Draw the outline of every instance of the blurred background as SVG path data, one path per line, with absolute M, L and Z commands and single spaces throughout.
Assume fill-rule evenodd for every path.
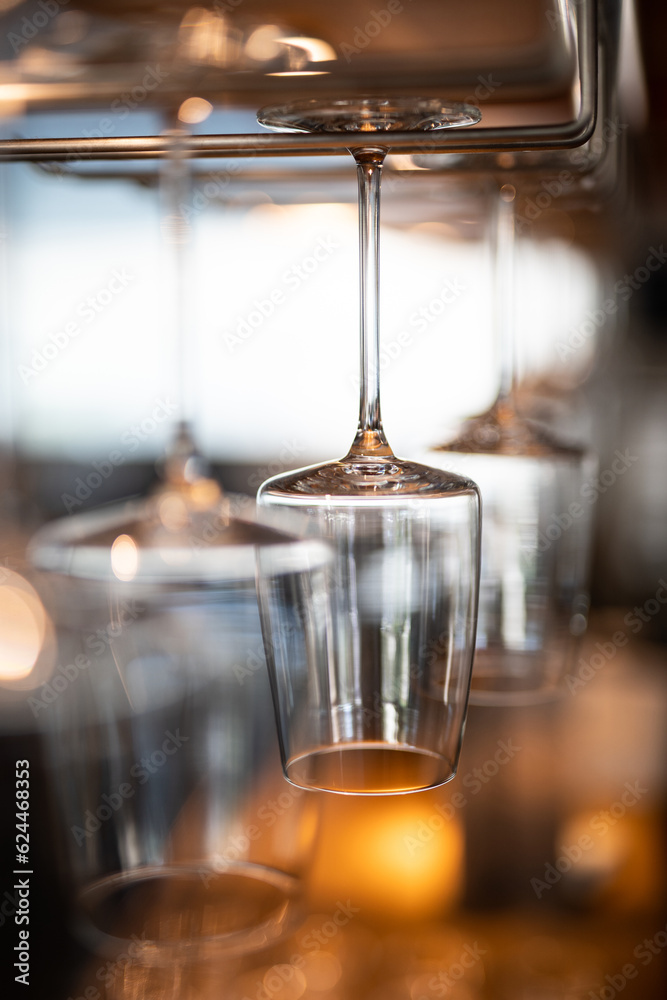
M 530 0 L 327 4 L 288 0 L 221 0 L 210 6 L 93 0 L 0 0 L 0 323 L 0 733 L 4 823 L 0 835 L 0 932 L 11 954 L 17 900 L 12 885 L 14 760 L 31 759 L 35 880 L 32 997 L 120 996 L 390 998 L 661 998 L 667 985 L 665 884 L 667 681 L 667 149 L 666 10 L 655 0 L 599 2 L 596 36 L 604 73 L 596 132 L 584 148 L 521 152 L 521 129 L 567 122 L 578 114 L 580 22 L 596 5 Z M 590 622 L 562 700 L 514 709 L 471 706 L 458 777 L 439 791 L 369 800 L 309 793 L 320 831 L 306 881 L 311 916 L 287 943 L 238 967 L 220 994 L 220 979 L 154 972 L 155 979 L 105 977 L 68 922 L 72 901 L 47 753 L 39 735 L 56 667 L 33 669 L 52 628 L 37 596 L 41 584 L 26 560 L 26 544 L 40 525 L 144 492 L 155 482 L 178 420 L 189 420 L 199 450 L 226 491 L 250 499 L 267 476 L 345 453 L 358 412 L 356 179 L 350 156 L 192 156 L 176 234 L 169 226 L 163 163 L 146 152 L 133 159 L 100 158 L 80 142 L 136 136 L 253 134 L 259 106 L 298 96 L 380 91 L 385 87 L 479 104 L 486 126 L 515 130 L 515 149 L 390 155 L 383 183 L 381 305 L 384 424 L 397 454 L 417 459 L 496 397 L 499 373 L 493 298 L 492 217 L 498 183 L 516 187 L 516 336 L 521 407 L 559 435 L 592 448 L 600 466 L 585 495 L 594 515 Z M 29 159 L 21 140 L 75 138 L 79 147 Z M 289 816 L 292 791 L 280 775 L 276 748 L 270 800 Z M 182 298 L 174 268 L 173 241 L 181 242 Z M 269 688 L 255 677 L 257 697 L 269 702 Z M 8 959 L 1 980 L 16 986 Z

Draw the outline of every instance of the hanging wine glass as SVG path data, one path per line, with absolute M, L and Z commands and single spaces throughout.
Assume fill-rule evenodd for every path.
M 188 292 L 192 282 L 191 254 L 192 230 L 187 210 L 192 194 L 192 175 L 191 158 L 185 143 L 189 131 L 176 115 L 165 135 L 168 141 L 166 154 L 159 166 L 159 192 L 161 204 L 161 234 L 164 253 L 162 286 L 168 306 L 165 311 L 174 369 L 174 389 L 180 414 L 161 466 L 162 481 L 156 490 L 159 495 L 177 497 L 186 505 L 200 510 L 207 507 L 213 510 L 223 501 L 220 488 L 208 473 L 207 464 L 197 450 L 193 428 L 195 391 L 194 378 L 196 345 L 188 334 L 192 312 L 188 302 Z
M 166 460 L 163 480 L 146 497 L 57 521 L 42 528 L 31 544 L 31 563 L 43 572 L 67 683 L 57 676 L 58 700 L 43 717 L 67 850 L 68 881 L 77 890 L 78 912 L 87 945 L 110 957 L 127 951 L 129 940 L 139 940 L 137 962 L 148 967 L 219 954 L 233 956 L 257 949 L 282 936 L 300 913 L 301 875 L 315 828 L 314 802 L 294 802 L 285 821 L 261 818 L 272 798 L 286 793 L 277 750 L 256 593 L 256 566 L 259 555 L 266 578 L 288 588 L 298 610 L 302 595 L 318 595 L 329 555 L 323 543 L 294 538 L 263 524 L 234 516 L 218 485 L 205 475 L 187 423 L 180 423 Z M 182 272 L 185 249 L 182 207 L 187 203 L 188 164 L 178 157 L 164 168 L 168 234 L 173 248 L 175 339 L 186 353 Z M 302 613 L 291 635 L 291 655 L 302 661 L 309 640 Z M 318 627 L 317 613 L 311 609 L 309 621 Z
M 438 100 L 410 98 L 304 101 L 259 111 L 259 122 L 275 130 L 348 132 L 349 148 L 356 162 L 359 186 L 360 252 L 360 338 L 361 366 L 359 427 L 345 458 L 275 477 L 261 485 L 258 504 L 300 512 L 307 532 L 323 535 L 336 545 L 336 558 L 329 570 L 325 629 L 313 644 L 308 664 L 294 663 L 284 637 L 290 633 L 289 596 L 260 577 L 260 601 L 285 774 L 296 785 L 342 792 L 383 793 L 411 791 L 439 785 L 455 775 L 464 724 L 474 644 L 478 575 L 479 500 L 477 486 L 468 479 L 395 457 L 389 445 L 381 422 L 379 388 L 379 217 L 381 172 L 388 145 L 382 137 L 393 130 L 423 131 L 475 124 L 479 111 L 460 105 L 445 107 Z M 377 133 L 377 143 L 355 145 L 354 134 Z
M 497 397 L 488 411 L 466 421 L 455 439 L 428 452 L 428 460 L 436 465 L 446 463 L 474 477 L 480 488 L 484 506 L 478 625 L 470 701 L 483 704 L 514 704 L 549 698 L 559 693 L 579 637 L 586 628 L 588 600 L 586 587 L 590 541 L 590 505 L 582 501 L 582 485 L 594 473 L 594 460 L 584 449 L 561 442 L 520 412 L 517 397 L 518 386 L 515 327 L 515 187 L 507 183 L 497 188 L 494 227 L 494 294 L 497 342 L 500 352 L 500 384 Z

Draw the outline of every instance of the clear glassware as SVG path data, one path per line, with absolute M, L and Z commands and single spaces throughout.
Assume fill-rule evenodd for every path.
M 323 542 L 294 539 L 272 528 L 221 514 L 213 532 L 208 506 L 195 518 L 191 506 L 175 506 L 173 496 L 160 495 L 148 519 L 146 503 L 81 515 L 44 527 L 31 543 L 32 562 L 43 574 L 44 595 L 56 625 L 61 669 L 53 680 L 54 699 L 40 714 L 49 750 L 68 878 L 76 892 L 84 937 L 96 953 L 115 955 L 138 941 L 137 963 L 148 965 L 260 949 L 286 932 L 300 915 L 301 876 L 316 829 L 316 803 L 287 785 L 281 772 L 254 580 L 259 553 L 267 581 L 279 578 L 292 594 L 318 594 L 330 554 Z M 294 652 L 303 659 L 309 629 L 297 619 L 290 637 Z M 316 627 L 318 601 L 313 601 L 307 621 Z
M 381 134 L 395 130 L 425 131 L 473 124 L 480 119 L 477 109 L 458 105 L 445 108 L 438 100 L 361 98 L 324 103 L 314 100 L 261 110 L 258 121 L 276 130 L 349 132 L 359 183 L 360 253 L 360 412 L 357 432 L 349 452 L 341 459 L 271 478 L 259 489 L 258 505 L 300 513 L 304 531 L 331 541 L 337 556 L 328 570 L 326 622 L 306 664 L 297 663 L 280 637 L 290 628 L 289 596 L 260 577 L 260 600 L 286 777 L 296 785 L 352 793 L 390 793 L 412 791 L 441 784 L 454 777 L 463 733 L 474 645 L 479 561 L 479 496 L 473 481 L 394 456 L 382 427 L 379 390 L 379 217 L 381 168 L 387 151 Z M 377 133 L 377 144 L 354 145 L 354 133 Z
M 319 593 L 329 552 L 323 543 L 303 541 L 235 513 L 254 504 L 224 495 L 196 451 L 190 421 L 184 418 L 177 426 L 156 488 L 143 498 L 56 522 L 41 530 L 31 544 L 31 559 L 42 578 L 57 633 L 63 675 L 54 678 L 55 701 L 41 717 L 50 749 L 69 880 L 76 888 L 83 931 L 92 950 L 113 956 L 137 941 L 136 965 L 147 968 L 220 954 L 235 955 L 264 947 L 291 927 L 299 912 L 300 878 L 316 822 L 314 802 L 300 799 L 281 774 L 256 593 L 256 568 L 259 555 L 267 581 L 278 577 L 293 595 Z M 161 177 L 165 209 L 163 225 L 172 273 L 174 326 L 172 340 L 177 352 L 181 401 L 188 417 L 184 307 L 187 225 L 181 209 L 187 202 L 189 167 L 176 132 Z M 309 626 L 317 627 L 317 615 L 299 616 L 290 640 L 296 657 L 310 641 Z
M 515 704 L 543 700 L 558 695 L 587 622 L 588 604 L 587 580 L 591 534 L 591 505 L 586 501 L 584 486 L 595 474 L 595 458 L 583 448 L 556 440 L 553 435 L 522 414 L 517 402 L 517 369 L 514 324 L 515 187 L 505 183 L 497 191 L 494 243 L 495 277 L 494 299 L 501 372 L 498 396 L 489 410 L 466 421 L 455 439 L 429 451 L 426 459 L 436 465 L 445 463 L 476 480 L 481 490 L 483 509 L 481 573 L 475 660 L 470 693 L 471 702 L 481 704 Z

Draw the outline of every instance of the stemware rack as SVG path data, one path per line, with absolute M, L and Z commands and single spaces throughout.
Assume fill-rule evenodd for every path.
M 575 23 L 577 80 L 573 89 L 578 99 L 578 109 L 572 120 L 557 123 L 525 124 L 498 127 L 476 126 L 471 129 L 449 131 L 446 135 L 437 132 L 417 135 L 411 132 L 392 132 L 390 152 L 403 154 L 446 153 L 458 154 L 540 152 L 578 147 L 587 142 L 594 133 L 598 104 L 599 21 L 595 2 L 575 4 L 572 14 Z M 55 162 L 152 159 L 167 156 L 170 148 L 168 137 L 161 135 L 130 136 L 15 138 L 0 140 L 0 162 Z M 180 146 L 184 153 L 195 158 L 306 156 L 348 155 L 348 148 L 342 136 L 333 134 L 253 134 L 183 135 Z M 17 89 L 28 104 L 36 109 L 53 106 L 53 91 L 45 99 L 43 93 L 51 88 L 19 83 Z M 356 146 L 377 144 L 377 138 L 355 134 Z M 276 94 L 268 89 L 258 104 L 275 103 Z

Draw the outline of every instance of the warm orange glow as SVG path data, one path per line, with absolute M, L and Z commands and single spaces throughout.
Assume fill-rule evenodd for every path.
M 393 170 L 420 171 L 428 171 L 428 167 L 420 166 L 416 164 L 412 155 L 408 154 L 392 154 L 387 160 L 387 166 Z
M 168 493 L 158 501 L 158 515 L 162 524 L 168 531 L 175 532 L 179 532 L 187 528 L 190 522 L 190 517 L 186 501 L 183 495 L 176 491 Z
M 570 882 L 583 886 L 597 900 L 603 900 L 606 908 L 627 910 L 661 904 L 666 876 L 659 819 L 651 810 L 631 801 L 632 796 L 626 796 L 628 806 L 620 798 L 600 809 L 583 811 L 570 817 L 559 829 L 556 846 L 562 867 L 567 869 L 562 876 Z
M 41 600 L 31 585 L 18 574 L 12 571 L 4 571 L 4 580 L 0 588 L 0 681 L 14 681 L 24 679 L 31 674 L 41 650 L 45 634 L 47 618 Z
M 124 534 L 117 537 L 113 543 L 111 550 L 111 564 L 114 575 L 121 581 L 130 581 L 135 577 L 138 567 L 138 552 L 136 544 L 129 535 Z
M 306 979 L 301 970 L 287 967 L 289 971 L 287 981 L 284 978 L 286 967 L 277 965 L 269 968 L 262 979 L 267 994 L 276 1000 L 298 1000 L 305 993 L 307 986 Z
M 277 77 L 292 77 L 297 76 L 301 77 L 305 76 L 324 75 L 328 75 L 328 71 L 297 70 L 299 71 L 286 71 L 267 73 L 266 76 Z
M 433 791 L 400 796 L 368 797 L 320 795 L 321 814 L 318 840 L 309 881 L 309 892 L 315 904 L 326 908 L 340 898 L 349 898 L 366 918 L 376 917 L 399 921 L 425 919 L 440 915 L 456 901 L 462 886 L 464 843 L 462 826 L 459 819 L 445 819 L 435 808 L 440 799 Z
M 330 952 L 326 951 L 309 952 L 304 958 L 303 972 L 309 989 L 319 993 L 331 990 L 339 981 L 342 975 L 342 967 L 338 958 Z
M 200 7 L 191 7 L 184 16 L 179 27 L 179 38 L 182 54 L 193 61 L 213 64 L 221 66 L 230 64 L 239 57 L 241 36 L 240 30 L 231 27 L 227 19 L 221 13 Z
M 260 62 L 269 61 L 277 57 L 281 51 L 280 43 L 282 35 L 281 29 L 275 25 L 267 24 L 261 26 L 251 33 L 245 44 L 245 53 L 249 58 Z
M 290 36 L 279 39 L 281 43 L 292 46 L 301 50 L 306 53 L 309 62 L 336 61 L 337 57 L 336 51 L 328 43 L 321 39 L 303 36 Z
M 221 491 L 218 485 L 214 480 L 202 477 L 194 481 L 190 486 L 189 499 L 193 506 L 198 510 L 205 510 L 217 503 L 220 499 L 221 495 Z
M 178 119 L 182 122 L 189 124 L 197 124 L 202 122 L 207 119 L 213 109 L 213 105 L 207 100 L 197 97 L 192 97 L 187 99 L 180 105 L 178 113 Z

